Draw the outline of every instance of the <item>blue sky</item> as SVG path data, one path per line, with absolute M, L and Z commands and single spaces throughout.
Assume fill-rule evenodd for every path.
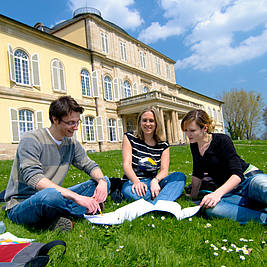
M 71 18 L 74 10 L 85 5 L 99 9 L 103 18 L 112 22 L 126 30 L 129 34 L 154 48 L 177 62 L 175 66 L 177 83 L 185 87 L 211 97 L 218 98 L 225 92 L 233 88 L 259 92 L 263 97 L 265 104 L 267 104 L 267 0 L 47 0 L 43 1 L 37 0 L 11 0 L 5 1 L 1 0 L 0 13 L 14 19 L 31 26 L 37 22 L 41 22 L 50 28 L 60 22 Z

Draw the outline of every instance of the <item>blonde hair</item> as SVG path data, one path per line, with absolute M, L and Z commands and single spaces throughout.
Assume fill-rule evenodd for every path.
M 183 118 L 181 123 L 181 127 L 183 131 L 185 131 L 189 123 L 195 121 L 198 126 L 202 129 L 205 126 L 209 127 L 208 128 L 207 133 L 211 133 L 214 129 L 215 128 L 213 122 L 213 121 L 209 116 L 204 110 L 196 109 L 189 111 Z
M 156 126 L 153 137 L 156 141 L 157 142 L 162 142 L 167 140 L 164 137 L 163 129 L 162 124 L 158 110 L 153 106 L 151 106 L 146 108 L 140 113 L 139 114 L 137 120 L 137 126 L 136 130 L 135 135 L 142 140 L 144 140 L 144 135 L 141 126 L 141 119 L 142 115 L 146 112 L 151 112 L 153 113 L 156 125 Z

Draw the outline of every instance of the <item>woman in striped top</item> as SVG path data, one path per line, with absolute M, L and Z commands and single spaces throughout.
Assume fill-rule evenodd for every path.
M 155 204 L 159 200 L 164 200 L 175 201 L 181 194 L 185 185 L 186 177 L 183 173 L 177 172 L 168 175 L 169 163 L 169 143 L 164 139 L 162 125 L 157 109 L 154 107 L 150 107 L 143 110 L 139 115 L 137 121 L 137 128 L 136 133 L 129 132 L 124 135 L 122 150 L 124 177 L 130 179 L 125 182 L 122 188 L 122 193 L 127 200 L 136 200 L 143 198 L 146 200 Z

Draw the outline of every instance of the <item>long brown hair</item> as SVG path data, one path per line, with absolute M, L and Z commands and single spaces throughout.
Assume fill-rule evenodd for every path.
M 183 118 L 181 123 L 181 127 L 183 131 L 185 131 L 189 123 L 195 121 L 198 126 L 202 129 L 205 126 L 209 127 L 208 128 L 207 133 L 211 133 L 214 129 L 214 126 L 213 121 L 209 116 L 204 110 L 196 109 L 189 111 Z
M 136 136 L 142 140 L 144 140 L 144 135 L 141 126 L 141 119 L 142 115 L 146 112 L 152 112 L 154 116 L 155 120 L 156 126 L 153 137 L 156 141 L 157 142 L 162 142 L 167 140 L 164 137 L 163 129 L 162 124 L 159 113 L 156 107 L 152 106 L 151 106 L 146 108 L 141 112 L 139 114 L 137 120 Z

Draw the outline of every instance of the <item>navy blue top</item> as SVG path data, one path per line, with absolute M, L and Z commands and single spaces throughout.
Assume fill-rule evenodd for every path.
M 128 139 L 129 140 L 132 147 L 132 166 L 133 170 L 139 179 L 148 178 L 154 178 L 157 174 L 157 173 L 160 168 L 161 164 L 161 156 L 164 150 L 168 148 L 169 146 L 168 142 L 167 141 L 158 143 L 154 146 L 151 146 L 147 144 L 142 140 L 135 136 L 133 132 L 127 132 L 125 134 Z M 140 160 L 144 159 L 144 158 L 148 157 L 152 159 L 156 164 L 156 166 L 152 169 L 148 169 L 144 170 L 144 169 L 140 167 Z M 126 174 L 123 178 L 127 178 Z
M 229 136 L 219 133 L 213 133 L 211 142 L 208 148 L 202 156 L 200 154 L 197 143 L 191 143 L 190 146 L 193 158 L 193 175 L 200 179 L 202 179 L 205 175 L 213 178 L 218 187 L 225 183 L 230 177 L 230 176 L 234 174 L 240 177 L 243 182 L 244 178 L 243 172 L 248 168 L 249 164 L 239 157 L 235 149 L 232 141 Z

